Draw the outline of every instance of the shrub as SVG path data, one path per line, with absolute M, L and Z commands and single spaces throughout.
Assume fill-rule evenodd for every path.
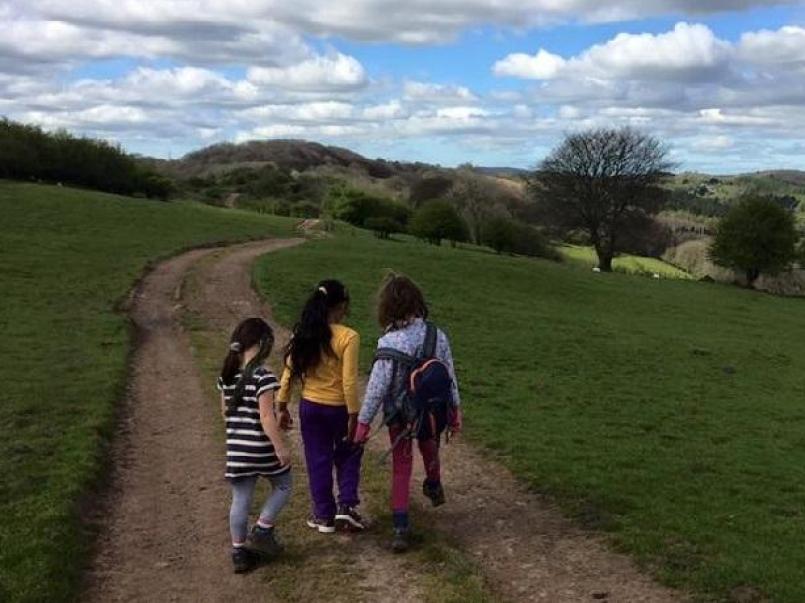
M 364 224 L 365 228 L 372 230 L 379 239 L 389 239 L 392 234 L 397 233 L 404 232 L 405 228 L 400 222 L 390 217 L 384 217 L 376 217 L 368 218 Z
M 388 218 L 397 222 L 403 226 L 407 224 L 410 216 L 410 210 L 400 203 L 380 197 L 376 197 L 362 191 L 354 189 L 347 189 L 337 192 L 341 197 L 336 203 L 334 215 L 337 218 L 359 227 L 367 227 L 367 220 L 374 218 Z
M 535 257 L 540 257 L 558 261 L 562 258 L 542 234 L 535 228 L 518 221 L 499 216 L 489 220 L 483 228 L 483 243 L 500 253 L 509 253 Z
M 468 229 L 466 224 L 453 206 L 445 201 L 437 200 L 426 203 L 413 214 L 409 228 L 410 233 L 420 239 L 439 246 L 443 238 L 455 242 L 465 242 L 468 238 Z
M 320 214 L 320 210 L 319 206 L 313 203 L 303 201 L 292 204 L 290 208 L 290 212 L 294 217 L 309 218 L 318 218 Z

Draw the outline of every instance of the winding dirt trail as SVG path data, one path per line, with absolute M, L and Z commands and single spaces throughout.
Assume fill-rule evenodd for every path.
M 140 338 L 133 360 L 126 410 L 114 448 L 112 484 L 103 511 L 97 547 L 82 600 L 98 602 L 119 601 L 271 601 L 288 599 L 274 596 L 258 572 L 246 577 L 233 575 L 226 559 L 228 487 L 222 477 L 221 426 L 209 409 L 210 394 L 193 354 L 189 337 L 181 325 L 182 313 L 188 311 L 222 341 L 245 314 L 270 314 L 251 287 L 251 265 L 258 256 L 303 242 L 296 239 L 263 241 L 218 249 L 193 250 L 163 263 L 146 276 L 133 296 L 131 311 Z M 467 445 L 459 442 L 445 449 L 444 467 L 448 504 L 436 510 L 419 511 L 439 515 L 438 525 L 478 561 L 493 589 L 509 601 L 562 601 L 659 602 L 684 600 L 684 596 L 659 586 L 639 572 L 628 558 L 608 550 L 602 540 L 572 526 L 559 512 L 525 491 L 507 471 Z M 422 599 L 423 583 L 405 562 L 384 550 L 381 537 L 361 537 L 345 544 L 356 549 L 353 601 L 416 601 Z M 297 495 L 306 488 L 301 470 L 297 476 Z M 189 296 L 184 289 L 190 273 L 196 285 Z M 320 554 L 343 555 L 334 549 Z M 373 445 L 383 448 L 379 437 Z

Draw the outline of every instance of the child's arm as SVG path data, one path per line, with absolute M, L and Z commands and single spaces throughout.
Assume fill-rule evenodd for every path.
M 368 438 L 370 425 L 379 410 L 391 384 L 393 375 L 393 361 L 386 359 L 376 360 L 373 366 L 358 418 L 358 424 L 354 439 L 355 443 L 364 443 Z
M 293 422 L 287 406 L 291 395 L 292 383 L 290 366 L 287 363 L 283 371 L 280 382 L 280 388 L 277 394 L 277 401 L 279 416 L 279 423 L 280 429 L 286 431 L 291 429 Z
M 260 395 L 258 400 L 260 415 L 260 419 L 263 430 L 273 444 L 276 454 L 281 464 L 284 466 L 290 464 L 290 455 L 282 438 L 279 426 L 273 412 L 274 396 L 273 391 L 269 391 Z
M 220 396 L 221 410 L 221 414 L 224 420 L 225 422 L 226 420 L 226 409 L 227 411 L 225 397 L 222 391 Z
M 347 342 L 342 357 L 342 375 L 343 391 L 349 417 L 348 422 L 348 431 L 346 439 L 349 441 L 353 440 L 357 423 L 357 418 L 360 407 L 357 388 L 359 359 L 360 337 L 356 332 Z

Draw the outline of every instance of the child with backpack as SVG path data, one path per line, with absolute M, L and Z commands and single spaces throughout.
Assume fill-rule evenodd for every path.
M 231 336 L 228 354 L 225 358 L 218 383 L 221 394 L 221 411 L 226 424 L 227 444 L 226 476 L 232 486 L 232 501 L 230 511 L 230 527 L 232 542 L 232 559 L 235 573 L 243 573 L 253 568 L 261 556 L 275 556 L 283 550 L 276 538 L 274 524 L 277 516 L 290 498 L 292 485 L 290 457 L 274 412 L 274 391 L 280 387 L 276 378 L 263 364 L 273 348 L 274 336 L 271 327 L 260 318 L 249 318 L 240 323 Z M 272 489 L 251 532 L 247 534 L 249 512 L 257 480 L 261 475 L 270 481 Z
M 413 439 L 417 440 L 426 473 L 422 492 L 437 507 L 446 501 L 441 479 L 439 452 L 441 435 L 446 429 L 449 434 L 460 432 L 462 425 L 459 394 L 449 341 L 446 335 L 427 320 L 428 309 L 422 293 L 418 286 L 406 276 L 391 274 L 382 285 L 378 298 L 378 320 L 385 333 L 379 340 L 375 360 L 359 416 L 355 437 L 356 443 L 365 443 L 368 439 L 371 422 L 382 406 L 392 448 L 392 481 L 391 496 L 394 530 L 392 548 L 393 552 L 404 552 L 409 547 L 409 499 L 413 462 Z
M 324 280 L 317 285 L 304 306 L 300 320 L 295 326 L 286 353 L 286 364 L 278 397 L 283 410 L 287 407 L 292 387 L 298 383 L 302 388 L 299 415 L 313 509 L 306 525 L 322 534 L 334 533 L 337 528 L 359 531 L 365 529 L 364 521 L 357 509 L 359 503 L 358 490 L 363 449 L 353 443 L 359 405 L 357 385 L 360 338 L 357 332 L 341 324 L 349 309 L 349 295 L 343 284 L 336 280 Z M 333 495 L 333 473 L 335 469 L 338 487 L 338 505 Z

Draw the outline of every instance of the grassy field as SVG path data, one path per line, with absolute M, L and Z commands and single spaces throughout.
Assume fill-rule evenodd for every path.
M 102 452 L 113 425 L 115 403 L 122 397 L 130 339 L 129 322 L 113 309 L 141 275 L 148 262 L 198 244 L 290 233 L 293 221 L 184 203 L 166 204 L 66 188 L 40 186 L 0 181 L 0 213 L 2 217 L 0 278 L 3 294 L 0 303 L 0 379 L 4 383 L 0 395 L 0 557 L 0 601 L 56 601 L 71 598 L 79 578 L 88 541 L 78 519 L 82 497 L 97 479 L 102 462 Z
M 256 277 L 269 296 L 280 319 L 288 324 L 319 277 L 341 277 L 352 290 L 352 322 L 364 333 L 363 365 L 368 366 L 377 329 L 372 318 L 373 293 L 386 268 L 411 273 L 424 287 L 432 303 L 433 317 L 452 334 L 467 415 L 467 436 L 488 449 L 537 491 L 554 498 L 583 525 L 607 532 L 615 548 L 627 551 L 665 582 L 701 592 L 703 598 L 726 599 L 739 587 L 785 603 L 805 602 L 805 393 L 805 339 L 802 335 L 803 302 L 685 280 L 655 280 L 619 274 L 595 275 L 579 267 L 399 241 L 382 242 L 355 232 L 275 254 L 258 265 Z
M 687 279 L 692 278 L 690 274 L 661 260 L 654 258 L 626 255 L 622 255 L 614 259 L 613 266 L 614 271 L 630 274 L 652 275 L 657 274 L 664 278 Z M 591 268 L 598 264 L 597 257 L 593 248 L 589 247 L 570 245 L 563 245 L 558 248 L 563 257 L 570 262 Z

